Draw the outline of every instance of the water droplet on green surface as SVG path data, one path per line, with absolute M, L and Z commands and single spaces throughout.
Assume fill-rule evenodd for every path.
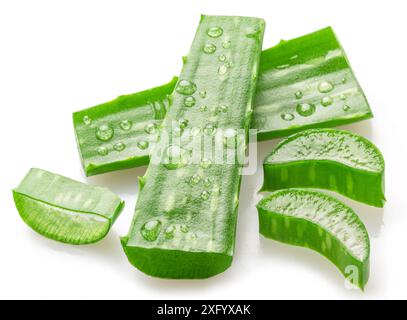
M 149 134 L 155 134 L 157 130 L 156 127 L 157 126 L 153 123 L 150 123 L 146 125 L 144 129 L 145 132 Z
M 98 147 L 97 151 L 99 155 L 104 156 L 108 154 L 109 152 L 108 148 L 101 146 L 102 147 Z
M 328 97 L 323 97 L 321 101 L 321 105 L 325 107 L 329 106 L 333 103 L 333 99 L 331 97 L 327 96 Z
M 194 185 L 198 184 L 201 180 L 201 176 L 199 174 L 195 174 L 189 179 L 191 180 L 189 180 L 192 185 Z
M 291 121 L 296 117 L 293 114 L 289 113 L 285 113 L 281 115 L 281 118 L 286 121 Z
M 218 70 L 218 74 L 221 75 L 225 75 L 227 73 L 228 69 L 226 66 L 227 65 L 223 65 L 219 66 Z
M 165 230 L 164 232 L 166 240 L 167 239 L 172 239 L 174 238 L 176 229 L 175 226 L 168 226 Z
M 216 127 L 214 124 L 209 123 L 205 126 L 204 130 L 203 130 L 206 135 L 214 135 L 216 131 L 217 128 Z
M 202 105 L 203 106 L 200 106 L 199 110 L 202 112 L 208 111 L 206 110 L 208 109 L 206 105 Z
M 341 83 L 344 84 L 348 81 L 347 80 L 344 76 L 344 78 L 342 78 Z
M 131 129 L 132 127 L 132 122 L 129 120 L 122 120 L 120 123 L 120 128 L 125 131 L 127 131 Z
M 299 115 L 306 117 L 310 116 L 315 113 L 316 108 L 314 104 L 306 103 L 302 103 L 297 105 L 296 110 Z
M 189 96 L 185 98 L 184 101 L 184 105 L 187 107 L 192 107 L 196 104 L 196 100 L 193 96 Z
M 344 111 L 348 111 L 352 108 L 348 105 L 344 105 L 343 108 Z
M 210 196 L 209 192 L 205 191 L 204 190 L 201 194 L 201 199 L 204 200 L 208 200 Z
M 187 119 L 181 118 L 178 122 L 181 129 L 185 129 L 188 126 L 189 122 Z
M 127 146 L 123 143 L 121 142 L 116 143 L 113 147 L 115 149 L 113 150 L 119 151 L 119 152 L 124 150 L 126 147 Z
M 338 97 L 342 100 L 346 100 L 346 98 L 347 98 L 345 94 L 342 94 Z
M 222 62 L 226 61 L 226 56 L 222 54 L 222 55 L 219 56 L 218 59 L 221 63 Z
M 165 167 L 170 170 L 174 170 L 178 169 L 187 165 L 187 151 L 181 147 L 177 145 L 171 145 L 166 148 L 164 155 L 163 163 L 164 167 Z
M 200 91 L 199 94 L 202 99 L 206 98 L 207 94 L 208 93 L 204 90 L 202 91 Z
M 143 140 L 141 142 L 140 140 L 137 144 L 138 148 L 142 150 L 144 150 L 148 148 L 149 147 L 149 143 L 147 141 Z
M 195 84 L 192 82 L 188 80 L 180 80 L 177 85 L 176 90 L 175 88 L 176 92 L 177 92 L 184 95 L 191 95 L 196 92 L 197 88 Z
M 297 91 L 295 94 L 296 99 L 300 99 L 304 96 L 303 95 L 302 91 Z
M 231 41 L 229 40 L 225 40 L 224 42 L 223 40 L 222 47 L 225 49 L 229 49 L 231 46 Z
M 318 86 L 318 90 L 322 93 L 326 93 L 331 92 L 334 88 L 333 84 L 331 82 L 327 81 L 325 81 L 321 82 Z
M 158 220 L 152 220 L 147 222 L 141 227 L 141 233 L 144 239 L 151 242 L 156 240 L 160 234 L 162 222 Z
M 193 240 L 197 239 L 198 237 L 196 233 L 191 233 L 190 238 Z
M 88 116 L 84 116 L 83 119 L 83 123 L 86 125 L 90 125 L 92 122 L 91 118 Z
M 212 182 L 210 178 L 208 177 L 204 179 L 203 183 L 205 187 L 210 187 L 212 184 Z
M 203 49 L 203 52 L 207 54 L 212 54 L 216 51 L 216 47 L 215 45 L 211 43 L 207 43 L 207 45 L 206 43 Z
M 104 124 L 97 128 L 96 133 L 97 140 L 98 139 L 102 141 L 106 141 L 110 140 L 113 136 L 114 135 L 114 131 L 113 128 L 108 125 Z
M 215 27 L 212 27 L 207 30 L 207 34 L 209 37 L 216 38 L 220 37 L 223 33 L 223 29 L 222 28 L 218 26 L 213 26 Z

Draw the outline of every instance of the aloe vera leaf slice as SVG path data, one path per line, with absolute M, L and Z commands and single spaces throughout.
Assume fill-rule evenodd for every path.
M 254 111 L 250 128 L 258 130 L 258 140 L 265 140 L 287 135 L 311 127 L 327 127 L 345 124 L 367 119 L 373 116 L 367 101 L 354 75 L 343 50 L 332 29 L 329 27 L 298 38 L 282 42 L 278 45 L 262 52 Z M 120 169 L 144 165 L 148 163 L 151 149 L 157 137 L 157 131 L 169 105 L 168 97 L 174 88 L 178 78 L 174 78 L 171 82 L 162 86 L 131 95 L 121 97 L 105 104 L 74 113 L 74 126 L 80 153 L 85 172 L 88 176 Z M 102 125 L 110 125 L 116 130 L 112 140 L 105 143 L 96 138 L 96 129 Z M 297 114 L 296 108 L 299 103 L 313 103 L 317 107 L 311 116 L 302 117 Z M 318 91 L 318 86 L 324 79 L 336 84 L 328 95 Z M 134 127 L 131 131 L 123 132 L 119 126 L 120 122 L 131 119 Z M 118 152 L 113 149 L 114 143 L 126 143 L 126 151 Z M 332 104 L 326 107 L 318 105 L 325 97 L 324 103 L 329 102 L 326 98 L 332 96 Z M 203 97 L 201 107 L 206 105 Z M 221 49 L 226 53 L 228 49 Z M 223 56 L 215 52 L 214 55 Z M 203 90 L 200 95 L 205 96 Z M 286 66 L 283 70 L 280 66 Z
M 370 249 L 369 236 L 363 223 L 352 209 L 334 198 L 320 192 L 297 189 L 288 189 L 277 191 L 262 199 L 257 205 L 259 217 L 259 231 L 264 236 L 288 244 L 309 248 L 318 252 L 327 258 L 346 276 L 352 277 L 353 283 L 363 289 L 369 278 L 369 259 Z
M 34 167 L 28 173 L 18 187 L 13 190 L 13 195 L 16 207 L 23 221 L 35 231 L 48 238 L 65 243 L 79 245 L 93 243 L 103 239 L 124 207 L 124 202 L 117 196 L 107 189 L 88 185 Z
M 329 27 L 289 41 L 283 41 L 278 45 L 263 52 L 262 57 L 252 122 L 252 128 L 258 129 L 258 141 L 265 140 L 288 135 L 305 129 L 337 126 L 370 118 L 373 116 L 366 98 L 354 74 L 344 51 L 332 29 Z
M 173 103 L 166 116 L 163 123 L 159 142 L 153 150 L 153 155 L 145 176 L 141 182 L 142 188 L 138 197 L 134 218 L 127 236 L 122 238 L 122 245 L 131 264 L 148 275 L 164 278 L 189 279 L 205 278 L 213 276 L 224 271 L 231 265 L 234 251 L 238 201 L 242 167 L 241 163 L 210 162 L 200 163 L 193 161 L 186 161 L 188 152 L 196 146 L 181 142 L 165 141 L 161 138 L 164 133 L 174 134 L 178 129 L 172 125 L 181 122 L 189 129 L 198 128 L 197 137 L 202 138 L 215 139 L 217 133 L 223 130 L 241 130 L 247 134 L 252 113 L 252 100 L 254 95 L 264 29 L 263 19 L 240 17 L 202 16 L 197 32 L 173 96 Z M 212 110 L 201 111 L 200 94 L 206 92 L 205 103 L 209 106 L 228 106 L 215 115 Z M 218 55 L 222 53 L 222 44 L 226 41 L 231 44 L 227 50 L 230 63 L 224 71 L 222 62 L 218 60 Z M 162 154 L 167 155 L 170 149 L 171 156 L 176 153 L 182 156 L 175 161 L 154 161 Z M 217 54 L 208 54 L 203 51 L 208 42 L 218 48 Z M 185 105 L 186 98 L 193 96 L 197 101 L 196 105 L 190 106 Z
M 308 187 L 324 189 L 335 191 L 354 200 L 378 207 L 383 207 L 385 201 L 384 190 L 385 181 L 384 176 L 385 165 L 383 157 L 378 148 L 365 138 L 347 131 L 331 129 L 311 129 L 292 135 L 280 143 L 264 160 L 264 183 L 261 191 L 271 191 L 294 187 Z
M 121 96 L 111 101 L 73 114 L 73 120 L 78 148 L 85 173 L 90 176 L 106 172 L 142 166 L 149 163 L 149 157 L 152 147 L 155 143 L 158 135 L 160 125 L 166 113 L 170 103 L 168 99 L 174 88 L 178 78 L 174 78 L 168 83 L 158 87 L 133 94 Z

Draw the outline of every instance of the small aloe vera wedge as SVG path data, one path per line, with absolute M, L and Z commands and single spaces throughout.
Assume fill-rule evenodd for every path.
M 152 160 L 141 183 L 142 188 L 138 197 L 134 218 L 127 236 L 122 238 L 122 245 L 130 263 L 143 272 L 154 277 L 185 279 L 207 278 L 223 272 L 232 264 L 234 250 L 238 202 L 241 177 L 242 163 L 206 158 L 206 151 L 219 151 L 217 155 L 234 153 L 240 155 L 245 151 L 245 137 L 248 132 L 260 58 L 263 35 L 265 25 L 262 19 L 242 17 L 202 16 L 195 38 L 173 95 L 173 103 L 163 122 L 159 142 L 153 150 Z M 241 132 L 238 148 L 227 140 L 218 139 L 218 133 L 225 131 L 231 134 Z M 227 61 L 219 61 L 223 46 L 228 48 Z M 163 139 L 164 134 L 181 137 L 168 140 Z M 197 148 L 199 162 L 190 157 Z M 219 149 L 212 150 L 212 141 L 219 141 L 216 145 Z M 209 144 L 201 144 L 201 140 L 210 140 Z M 208 106 L 208 110 L 200 108 L 204 103 Z M 217 55 L 213 51 L 214 47 L 218 48 Z
M 331 129 L 311 129 L 291 136 L 281 142 L 266 158 L 263 165 L 264 169 L 264 183 L 261 191 L 271 191 L 294 187 L 307 187 L 325 189 L 335 191 L 354 200 L 378 207 L 383 207 L 385 201 L 384 190 L 384 174 L 385 166 L 383 157 L 378 148 L 365 138 L 347 131 Z
M 25 223 L 38 233 L 48 238 L 65 243 L 76 245 L 94 243 L 105 237 L 114 222 L 124 207 L 124 202 L 117 196 L 107 189 L 88 185 L 39 169 L 34 168 L 30 170 L 18 187 L 13 190 L 14 201 L 18 211 Z
M 156 141 L 161 123 L 169 106 L 169 97 L 178 79 L 174 78 L 168 83 L 159 87 L 133 94 L 121 96 L 114 100 L 73 114 L 73 120 L 78 148 L 86 175 L 90 176 L 106 172 L 141 166 L 148 164 L 151 148 Z
M 314 127 L 330 127 L 367 119 L 373 116 L 368 103 L 354 75 L 343 50 L 332 29 L 329 27 L 289 41 L 283 41 L 278 45 L 262 52 L 251 127 L 258 131 L 258 140 L 265 140 L 288 135 L 294 132 Z M 148 163 L 151 149 L 157 138 L 157 130 L 168 109 L 168 97 L 174 89 L 177 79 L 177 77 L 165 85 L 138 93 L 120 97 L 110 102 L 74 113 L 74 125 L 78 146 L 85 172 L 88 176 L 115 170 L 140 166 Z M 204 49 L 207 55 L 214 56 L 226 65 L 230 50 L 230 44 L 227 40 L 216 47 L 209 43 Z M 201 91 L 198 100 L 189 100 L 189 104 L 199 103 L 202 108 L 208 107 L 205 92 Z M 97 130 L 101 127 L 105 133 L 105 140 L 97 138 Z M 124 130 L 119 126 L 122 122 L 131 129 Z M 119 150 L 125 145 L 125 149 L 117 151 L 114 147 L 118 142 Z
M 318 252 L 330 260 L 353 284 L 358 286 L 363 290 L 369 278 L 369 259 L 370 247 L 368 234 L 364 225 L 353 210 L 334 198 L 319 192 L 296 189 L 287 189 L 275 192 L 264 198 L 257 205 L 259 216 L 259 225 L 260 233 L 264 236 L 288 244 L 309 248 Z

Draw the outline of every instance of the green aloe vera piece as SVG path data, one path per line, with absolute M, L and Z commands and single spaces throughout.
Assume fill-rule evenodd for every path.
M 365 138 L 347 131 L 331 129 L 311 129 L 290 136 L 279 144 L 266 158 L 263 165 L 264 169 L 264 183 L 261 191 L 271 191 L 294 187 L 308 187 L 332 190 L 357 201 L 378 207 L 383 207 L 385 201 L 384 190 L 384 172 L 385 166 L 383 157 L 378 148 Z
M 195 147 L 202 148 L 198 141 L 208 139 L 211 143 L 202 147 L 203 154 L 212 148 L 212 142 L 216 140 L 219 132 L 243 131 L 243 135 L 247 134 L 252 113 L 252 100 L 254 95 L 264 29 L 265 25 L 262 19 L 242 17 L 202 16 L 196 35 L 172 98 L 173 103 L 163 122 L 159 143 L 154 148 L 152 158 L 145 176 L 141 181 L 142 188 L 138 197 L 134 218 L 127 236 L 122 238 L 122 245 L 131 264 L 148 275 L 165 278 L 180 278 L 187 279 L 206 278 L 222 272 L 231 265 L 234 249 L 238 202 L 242 166 L 239 162 L 231 163 L 198 157 L 202 161 L 197 162 L 190 158 L 191 152 Z M 163 140 L 163 133 L 177 136 L 181 134 L 181 139 Z M 221 152 L 234 151 L 220 139 Z M 235 151 L 241 153 L 245 146 L 245 136 Z M 227 61 L 219 61 L 218 56 L 222 54 L 228 55 Z M 199 138 L 190 143 L 188 138 L 192 135 Z M 204 101 L 209 110 L 200 108 Z M 198 102 L 191 106 L 193 99 Z
M 115 220 L 121 212 L 125 203 L 117 196 L 107 189 L 88 185 L 40 169 L 32 168 L 17 188 L 13 190 L 14 202 L 23 221 L 34 230 L 45 237 L 65 243 L 76 245 L 94 243 L 105 237 Z
M 288 244 L 309 248 L 318 252 L 327 258 L 355 285 L 363 289 L 369 278 L 369 259 L 370 247 L 368 234 L 364 225 L 353 210 L 334 198 L 319 192 L 296 189 L 287 189 L 285 190 L 277 191 L 262 199 L 257 205 L 259 216 L 259 225 L 260 233 L 264 236 Z
M 250 128 L 258 130 L 258 140 L 265 140 L 287 135 L 306 128 L 335 126 L 371 118 L 372 114 L 367 101 L 354 75 L 343 50 L 331 27 L 288 41 L 283 41 L 276 46 L 262 52 L 256 96 L 254 102 L 254 111 Z M 167 99 L 175 87 L 177 77 L 165 85 L 138 93 L 120 97 L 108 103 L 74 113 L 74 126 L 83 165 L 88 176 L 110 171 L 144 165 L 148 163 L 152 145 L 156 142 L 157 132 L 171 102 Z M 228 41 L 218 47 L 211 54 L 221 60 L 226 59 L 228 52 Z M 105 140 L 98 139 L 96 134 L 101 125 L 105 130 Z M 126 125 L 130 121 L 133 125 L 124 130 L 119 126 L 123 120 Z M 204 99 L 198 102 L 203 109 L 207 104 Z M 205 49 L 209 52 L 214 48 L 209 46 Z M 119 152 L 113 147 L 119 143 Z M 110 136 L 111 131 L 109 125 L 114 133 Z M 205 92 L 200 93 L 205 97 Z

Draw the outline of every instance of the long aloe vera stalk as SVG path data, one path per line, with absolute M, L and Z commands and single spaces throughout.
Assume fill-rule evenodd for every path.
M 252 101 L 255 91 L 265 23 L 262 19 L 242 17 L 202 16 L 195 38 L 172 97 L 173 103 L 163 122 L 159 141 L 154 149 L 152 159 L 142 183 L 133 221 L 128 235 L 122 238 L 122 245 L 131 264 L 148 275 L 167 278 L 206 278 L 222 272 L 231 265 L 234 249 L 238 201 L 242 164 L 215 158 L 219 155 L 244 152 L 245 138 L 238 140 L 239 144 L 228 143 L 225 138 L 235 136 L 241 131 L 247 134 L 252 113 Z M 193 152 L 197 148 L 201 154 L 199 163 L 194 160 Z M 212 148 L 214 144 L 222 147 L 213 157 Z M 163 139 L 166 132 L 170 135 L 170 139 Z M 201 144 L 205 139 L 209 144 Z M 225 54 L 225 59 L 218 58 Z
M 76 245 L 94 243 L 105 237 L 124 206 L 124 202 L 116 195 L 107 189 L 88 185 L 39 169 L 31 169 L 17 188 L 13 190 L 14 201 L 21 217 L 33 230 L 48 238 L 62 242 Z
M 376 146 L 366 139 L 362 137 L 347 131 L 331 129 L 312 129 L 294 134 L 283 141 L 276 147 L 264 161 L 264 178 L 263 191 L 271 191 L 294 187 L 306 187 L 326 189 L 331 190 L 358 201 L 377 207 L 383 207 L 385 200 L 384 190 L 385 182 L 384 176 L 385 166 L 384 158 Z
M 332 29 L 327 28 L 289 41 L 283 41 L 276 46 L 262 52 L 256 96 L 254 102 L 254 112 L 251 124 L 252 129 L 258 130 L 258 140 L 265 140 L 287 135 L 307 128 L 335 126 L 371 118 L 372 114 L 367 101 L 354 75 L 343 50 Z M 151 146 L 155 143 L 160 124 L 168 109 L 169 104 L 168 97 L 174 89 L 177 80 L 175 77 L 169 84 L 131 95 L 123 96 L 104 104 L 74 113 L 74 126 L 82 161 L 86 174 L 90 175 L 148 164 Z M 208 46 L 205 50 L 221 62 L 227 59 L 228 41 L 215 47 Z M 194 102 L 202 109 L 211 109 L 206 100 L 200 98 Z
M 259 225 L 260 233 L 264 236 L 282 242 L 315 250 L 335 264 L 342 273 L 355 285 L 363 289 L 369 278 L 369 265 L 370 245 L 368 233 L 363 223 L 353 210 L 334 198 L 319 192 L 297 189 L 287 189 L 285 190 L 277 191 L 262 199 L 257 206 L 259 217 Z

